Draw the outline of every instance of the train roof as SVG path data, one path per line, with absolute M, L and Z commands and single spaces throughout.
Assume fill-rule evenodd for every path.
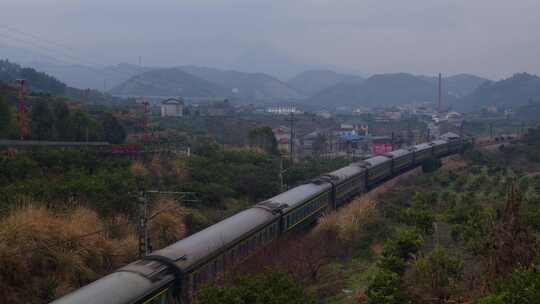
M 66 304 L 77 303 L 100 304 L 132 303 L 136 300 L 146 295 L 148 291 L 153 289 L 153 286 L 159 285 L 159 282 L 152 283 L 150 280 L 134 272 L 117 271 L 87 285 L 71 293 L 52 302 L 51 304 Z
M 415 151 L 420 151 L 432 148 L 432 145 L 429 143 L 424 143 L 420 144 L 413 146 L 413 149 L 417 150 Z
M 364 171 L 365 171 L 365 168 L 361 167 L 359 163 L 355 163 L 348 166 L 334 171 L 327 174 L 326 175 L 338 178 L 339 182 L 340 181 L 347 179 Z
M 435 145 L 441 145 L 449 143 L 447 142 L 449 141 L 438 139 L 440 140 L 435 140 L 431 142 Z
M 399 149 L 387 153 L 384 155 L 392 156 L 390 157 L 396 158 L 400 157 L 405 156 L 411 153 L 412 152 L 406 149 Z
M 380 165 L 390 160 L 388 157 L 384 156 L 374 156 L 376 157 L 369 158 L 363 161 L 363 162 L 369 164 L 367 165 L 372 167 L 375 166 Z
M 200 261 L 212 254 L 217 252 L 223 247 L 230 245 L 236 241 L 242 236 L 265 224 L 270 223 L 277 215 L 261 208 L 250 208 L 234 215 L 203 230 L 173 244 L 163 249 L 153 252 L 152 255 L 159 255 L 164 256 L 176 262 L 176 265 L 183 270 L 188 270 Z
M 280 205 L 286 204 L 287 206 L 283 209 L 286 211 L 291 209 L 297 206 L 302 203 L 308 199 L 313 197 L 331 188 L 331 184 L 324 182 L 320 184 L 310 183 L 298 186 L 269 199 L 265 203 L 270 203 Z

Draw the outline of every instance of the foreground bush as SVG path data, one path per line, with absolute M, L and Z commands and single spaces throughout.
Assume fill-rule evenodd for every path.
M 119 218 L 107 222 L 100 219 L 95 212 L 85 208 L 79 208 L 66 214 L 56 215 L 45 209 L 31 206 L 13 212 L 0 221 L 0 283 L 0 297 L 8 303 L 40 303 L 52 300 L 58 296 L 90 282 L 135 258 L 137 241 L 132 228 L 125 219 Z M 116 229 L 116 239 L 106 236 L 106 228 L 111 225 L 121 228 Z
M 403 291 L 401 284 L 401 280 L 399 275 L 391 271 L 381 270 L 375 276 L 370 283 L 366 291 L 366 297 L 365 304 L 403 304 L 410 303 Z
M 277 272 L 273 272 L 253 277 L 245 277 L 241 278 L 232 286 L 208 286 L 202 289 L 198 294 L 196 298 L 196 303 L 203 304 L 280 304 L 284 303 L 293 304 L 314 304 L 315 300 L 304 291 L 304 289 L 289 276 L 283 273 Z
M 514 272 L 507 277 L 498 281 L 496 285 L 495 290 L 492 294 L 479 301 L 478 304 L 508 304 L 537 303 L 540 299 L 540 261 L 539 261 L 530 266 L 516 269 Z

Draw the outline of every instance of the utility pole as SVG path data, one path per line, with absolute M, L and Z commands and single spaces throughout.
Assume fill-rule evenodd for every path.
M 18 92 L 19 101 L 18 105 L 17 118 L 19 130 L 20 139 L 23 140 L 28 134 L 28 128 L 25 109 L 25 100 L 24 102 L 25 94 L 25 80 L 23 79 L 19 79 L 17 80 L 18 86 L 17 90 Z
M 149 222 L 148 213 L 148 197 L 147 192 L 143 191 L 139 197 L 139 201 L 140 207 L 139 205 L 140 212 L 138 229 L 139 231 L 138 236 L 139 234 L 139 255 L 140 257 L 148 255 L 151 250 L 151 246 L 148 231 L 148 220 Z
M 294 138 L 295 134 L 294 129 L 294 120 L 295 122 L 294 112 L 291 112 L 290 115 L 291 116 L 289 120 L 290 122 L 290 156 L 291 164 L 294 163 Z
M 280 187 L 280 191 L 283 192 L 285 191 L 284 186 L 283 169 L 283 159 L 281 154 L 280 153 L 279 160 L 279 169 Z
M 179 201 L 186 202 L 201 202 L 197 197 L 196 193 L 192 192 L 158 191 L 160 190 L 149 190 L 147 191 L 141 191 L 139 195 L 139 221 L 138 225 L 139 245 L 139 255 L 140 257 L 148 255 L 153 249 L 150 238 L 149 233 L 149 227 L 148 223 L 157 215 L 164 211 L 159 211 L 152 215 L 150 213 L 149 206 L 150 194 L 156 194 L 173 195 L 178 196 Z
M 149 103 L 147 100 L 143 100 L 142 104 L 143 106 L 143 138 L 146 143 L 148 143 L 149 139 Z

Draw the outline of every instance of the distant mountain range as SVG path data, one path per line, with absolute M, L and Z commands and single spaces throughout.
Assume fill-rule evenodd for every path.
M 349 82 L 360 83 L 365 79 L 362 77 L 342 74 L 327 70 L 313 70 L 311 71 L 307 71 L 299 74 L 288 81 L 289 86 L 295 88 L 300 92 L 307 96 L 312 96 L 326 89 L 344 82 Z
M 436 85 L 424 77 L 420 77 L 405 73 L 398 73 L 394 74 L 382 74 L 372 76 L 364 80 L 360 79 L 356 81 L 341 82 L 320 92 L 309 99 L 309 103 L 316 104 L 322 106 L 335 106 L 335 101 L 339 100 L 341 104 L 370 107 L 408 104 L 412 103 L 433 102 L 437 101 L 438 92 Z M 445 91 L 443 97 L 446 102 L 454 102 L 456 98 Z
M 470 94 L 471 93 L 482 84 L 487 81 L 489 81 L 488 79 L 469 74 L 459 74 L 454 76 L 444 77 L 443 80 L 443 89 L 447 94 L 457 98 L 461 98 Z M 433 84 L 438 85 L 438 77 L 420 76 L 420 78 L 428 81 Z
M 188 73 L 178 68 L 169 68 L 165 69 L 159 69 L 153 70 L 131 77 L 128 80 L 112 89 L 110 93 L 114 95 L 129 96 L 180 96 L 190 98 L 213 97 L 226 97 L 231 93 L 227 89 L 218 85 Z
M 81 71 L 92 73 L 100 73 L 106 71 L 117 76 L 114 80 L 120 82 L 109 91 L 114 95 L 133 96 L 175 96 L 209 98 L 231 98 L 238 101 L 249 102 L 300 102 L 310 106 L 332 108 L 342 105 L 373 107 L 437 101 L 437 78 L 403 73 L 374 75 L 368 78 L 337 73 L 332 71 L 318 70 L 307 71 L 292 78 L 285 83 L 272 76 L 261 73 L 247 73 L 229 70 L 192 66 L 185 66 L 174 68 L 143 68 L 133 65 L 121 64 L 105 68 L 100 72 L 88 72 L 88 67 L 81 67 Z M 505 107 L 518 107 L 540 101 L 540 77 L 522 72 L 502 81 L 491 81 L 474 75 L 462 74 L 443 78 L 443 103 L 459 110 L 466 111 L 477 110 L 485 106 L 494 105 Z M 48 93 L 75 98 L 82 100 L 90 96 L 99 100 L 111 100 L 111 97 L 93 90 L 87 91 L 71 87 L 51 75 L 4 60 L 0 61 L 0 82 L 12 83 L 18 78 L 26 79 L 30 91 Z M 100 78 L 87 75 L 89 79 Z M 81 81 L 85 79 L 73 76 Z
M 261 73 L 247 73 L 229 70 L 223 70 L 211 68 L 192 66 L 183 66 L 179 68 L 188 73 L 218 85 L 229 90 L 228 94 L 234 98 L 245 101 L 270 100 L 270 101 L 283 100 L 297 100 L 305 97 L 300 93 L 294 88 L 272 76 Z
M 482 107 L 494 105 L 501 107 L 516 107 L 525 105 L 529 103 L 540 101 L 540 77 L 525 73 L 518 73 L 509 78 L 498 81 L 489 81 L 485 82 L 477 88 L 470 94 L 461 99 L 456 105 L 458 109 L 467 110 L 477 110 Z
M 82 89 L 92 89 L 106 91 L 117 86 L 132 77 L 148 71 L 154 68 L 143 67 L 124 63 L 112 66 L 102 67 L 94 67 L 82 65 L 69 65 L 47 62 L 32 62 L 28 65 L 53 76 L 70 86 Z
M 66 97 L 81 101 L 85 101 L 85 99 L 92 100 L 98 102 L 117 102 L 118 100 L 107 94 L 94 90 L 82 90 L 68 86 L 54 77 L 42 72 L 37 71 L 33 68 L 24 67 L 6 60 L 0 60 L 0 84 L 11 85 L 12 87 L 17 79 L 26 79 L 25 83 L 27 92 L 40 93 L 48 93 L 54 95 Z

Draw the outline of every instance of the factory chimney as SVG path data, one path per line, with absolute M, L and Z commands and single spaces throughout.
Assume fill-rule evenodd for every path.
M 442 77 L 441 73 L 439 73 L 438 78 L 438 112 L 440 113 L 442 110 Z

